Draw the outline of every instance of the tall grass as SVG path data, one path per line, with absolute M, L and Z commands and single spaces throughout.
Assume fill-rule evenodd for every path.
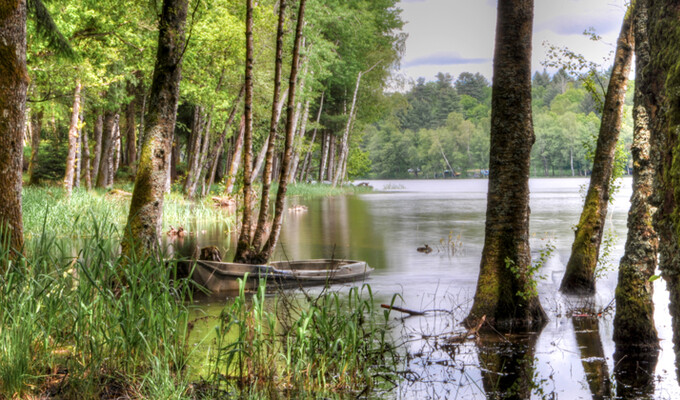
M 188 311 L 183 301 L 191 296 L 185 281 L 169 279 L 173 268 L 154 258 L 133 262 L 116 255 L 120 238 L 115 224 L 104 220 L 90 219 L 92 237 L 85 238 L 76 257 L 69 256 L 70 251 L 60 249 L 58 243 L 47 234 L 29 243 L 28 257 L 13 263 L 7 254 L 0 254 L 0 262 L 9 267 L 0 277 L 0 398 L 13 398 L 27 395 L 64 398 L 86 398 L 128 396 L 154 398 L 169 398 L 185 392 L 188 384 L 185 369 L 188 357 L 187 342 Z
M 210 377 L 213 387 L 228 391 L 240 388 L 249 388 L 245 393 L 262 392 L 287 393 L 295 398 L 338 394 L 359 393 L 391 385 L 397 378 L 395 368 L 399 361 L 397 347 L 389 335 L 389 311 L 381 312 L 375 308 L 370 285 L 351 288 L 348 294 L 324 291 L 318 296 L 290 297 L 290 294 L 279 294 L 276 299 L 266 299 L 263 283 L 249 302 L 241 285 L 239 296 L 222 311 L 213 350 Z
M 127 220 L 129 209 L 130 197 L 117 194 L 110 194 L 104 190 L 87 191 L 83 189 L 75 189 L 70 198 L 66 198 L 61 187 L 29 187 L 23 189 L 23 207 L 24 229 L 26 239 L 30 240 L 44 234 L 54 237 L 68 238 L 91 237 L 96 233 L 92 231 L 91 218 L 104 219 L 122 229 Z M 164 202 L 164 231 L 170 226 L 186 226 L 197 221 L 219 221 L 232 225 L 235 217 L 227 211 L 214 207 L 209 199 L 202 199 L 194 201 L 187 200 L 179 193 L 172 192 L 167 195 Z
M 358 186 L 346 184 L 347 185 L 333 187 L 332 185 L 328 184 L 295 183 L 288 186 L 287 189 L 287 195 L 290 196 L 315 197 L 334 196 L 341 195 L 369 193 L 373 192 L 373 188 L 365 186 Z

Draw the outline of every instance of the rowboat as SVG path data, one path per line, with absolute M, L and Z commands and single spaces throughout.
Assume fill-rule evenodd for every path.
M 245 279 L 245 290 L 256 290 L 261 280 L 265 280 L 268 289 L 283 288 L 289 288 L 350 282 L 364 280 L 373 270 L 366 262 L 362 261 L 330 259 L 314 259 L 312 260 L 288 261 L 275 261 L 265 265 L 199 260 L 192 261 L 188 267 L 192 269 L 192 280 L 214 293 L 227 292 L 233 292 L 239 289 L 239 279 Z

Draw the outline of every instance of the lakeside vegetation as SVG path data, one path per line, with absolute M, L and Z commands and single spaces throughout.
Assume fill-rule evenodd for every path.
M 409 178 L 482 177 L 489 167 L 489 143 L 491 100 L 491 84 L 483 75 L 464 72 L 456 79 L 445 73 L 438 74 L 436 81 L 427 82 L 421 77 L 407 93 L 394 93 L 389 95 L 390 111 L 377 122 L 366 127 L 363 132 L 363 146 L 370 161 L 370 167 L 365 167 L 368 176 L 375 178 Z M 536 139 L 531 152 L 531 176 L 587 176 L 592 169 L 592 159 L 600 127 L 601 107 L 585 83 L 563 70 L 553 74 L 535 72 L 532 81 L 532 101 L 534 130 Z M 624 107 L 624 118 L 619 140 L 620 158 L 627 167 L 631 165 L 630 147 L 633 139 L 632 98 L 635 86 L 632 82 L 628 87 Z M 596 80 L 605 88 L 611 71 L 594 72 Z

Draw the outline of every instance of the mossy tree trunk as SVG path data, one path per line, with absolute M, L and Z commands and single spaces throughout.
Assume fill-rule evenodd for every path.
M 464 324 L 474 326 L 483 315 L 491 325 L 504 331 L 543 325 L 547 319 L 535 289 L 535 283 L 530 275 L 529 268 L 532 263 L 529 244 L 529 192 L 530 154 L 535 138 L 533 130 L 531 102 L 531 53 L 533 0 L 499 0 L 498 6 L 492 99 L 491 132 L 488 195 L 484 246 L 478 282 L 472 308 Z M 517 268 L 514 273 L 508 266 L 512 264 Z
M 145 127 L 144 141 L 141 153 L 126 227 L 122 244 L 123 254 L 129 257 L 146 255 L 157 249 L 160 242 L 163 211 L 163 204 L 167 178 L 169 172 L 171 149 L 175 124 L 180 85 L 182 56 L 185 48 L 185 27 L 187 15 L 188 0 L 164 0 L 159 25 L 159 38 Z
M 680 23 L 680 4 L 674 0 L 648 1 L 648 28 L 650 63 L 646 70 L 648 82 L 644 89 L 652 105 L 649 109 L 652 138 L 652 151 L 659 154 L 660 159 L 654 183 L 655 194 L 652 200 L 657 207 L 655 218 L 655 227 L 659 236 L 659 266 L 666 281 L 670 296 L 670 309 L 676 356 L 676 365 L 680 364 L 680 318 L 680 142 L 677 137 L 680 127 Z
M 616 360 L 639 353 L 649 353 L 658 349 L 658 337 L 654 322 L 653 283 L 648 280 L 654 275 L 657 263 L 658 238 L 652 222 L 656 208 L 651 203 L 651 199 L 659 152 L 651 150 L 649 116 L 650 100 L 644 89 L 649 85 L 646 70 L 650 60 L 649 45 L 647 37 L 647 10 L 645 1 L 639 0 L 634 4 L 633 17 L 635 36 L 636 72 L 633 116 L 634 120 L 634 136 L 631 150 L 633 158 L 633 191 L 628 219 L 628 231 L 625 252 L 620 262 L 618 280 L 616 291 L 616 314 L 614 320 L 614 340 L 616 344 Z
M 25 124 L 27 86 L 29 81 L 26 65 L 26 0 L 6 0 L 0 6 L 0 67 L 0 205 L 0 231 L 2 238 L 0 245 L 3 252 L 18 254 L 23 253 L 22 190 L 23 132 Z
M 103 135 L 103 115 L 101 112 L 97 112 L 94 123 L 94 139 L 95 141 L 93 151 L 92 174 L 91 176 L 92 182 L 96 187 L 99 173 L 99 166 L 101 162 L 102 139 Z
M 76 169 L 76 160 L 79 137 L 80 109 L 82 84 L 77 80 L 75 89 L 71 121 L 68 134 L 68 152 L 66 161 L 66 165 L 64 181 L 63 183 L 66 197 L 70 197 L 74 183 L 74 173 Z
M 116 114 L 111 111 L 107 111 L 104 113 L 101 146 L 101 152 L 98 165 L 98 171 L 96 183 L 96 187 L 105 188 L 109 186 L 110 171 L 113 167 L 114 135 L 115 135 L 115 120 Z
M 575 238 L 560 289 L 563 293 L 578 294 L 591 294 L 595 292 L 595 275 L 610 195 L 610 183 L 613 172 L 616 147 L 620 131 L 626 90 L 630 71 L 634 45 L 632 15 L 630 7 L 624 19 L 618 40 L 613 68 L 605 99 L 599 134 L 593 161 L 593 168 L 583 210 L 576 228 Z

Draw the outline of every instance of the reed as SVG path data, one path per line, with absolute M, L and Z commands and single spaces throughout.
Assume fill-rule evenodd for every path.
M 44 234 L 54 238 L 72 238 L 93 237 L 91 219 L 104 219 L 122 229 L 127 220 L 129 209 L 130 197 L 120 192 L 110 193 L 104 189 L 88 191 L 81 188 L 74 189 L 70 198 L 66 198 L 62 189 L 58 187 L 34 187 L 30 186 L 23 189 L 23 214 L 25 238 L 29 241 Z M 187 200 L 180 193 L 172 192 L 167 195 L 164 204 L 164 231 L 171 226 L 188 226 L 194 223 L 204 221 L 221 221 L 228 225 L 234 225 L 235 216 L 226 210 L 214 207 L 209 199 Z
M 74 255 L 51 236 L 43 235 L 28 244 L 26 258 L 14 263 L 4 254 L 0 254 L 0 261 L 9 267 L 0 277 L 0 398 L 32 397 L 85 398 L 129 396 L 147 398 L 172 398 L 171 394 L 185 393 L 187 388 L 186 367 L 189 355 L 186 344 L 188 332 L 188 312 L 184 301 L 192 296 L 185 281 L 171 279 L 173 266 L 167 267 L 160 257 L 137 261 L 124 259 L 117 254 L 120 236 L 115 223 L 91 218 L 89 231 L 94 234 L 84 239 L 80 250 Z
M 314 297 L 308 295 L 292 297 L 288 294 L 278 294 L 275 299 L 265 299 L 265 285 L 261 285 L 249 302 L 242 286 L 239 295 L 222 312 L 212 353 L 209 380 L 213 386 L 227 392 L 247 388 L 246 394 L 253 394 L 253 387 L 260 393 L 281 393 L 298 398 L 317 396 L 358 393 L 390 385 L 399 379 L 394 368 L 400 362 L 397 347 L 389 334 L 389 311 L 381 312 L 375 308 L 370 286 L 354 287 L 347 294 L 325 291 Z
M 287 196 L 316 197 L 334 196 L 343 195 L 361 194 L 373 192 L 373 188 L 368 186 L 363 186 L 347 185 L 334 187 L 329 184 L 296 183 L 287 186 Z

